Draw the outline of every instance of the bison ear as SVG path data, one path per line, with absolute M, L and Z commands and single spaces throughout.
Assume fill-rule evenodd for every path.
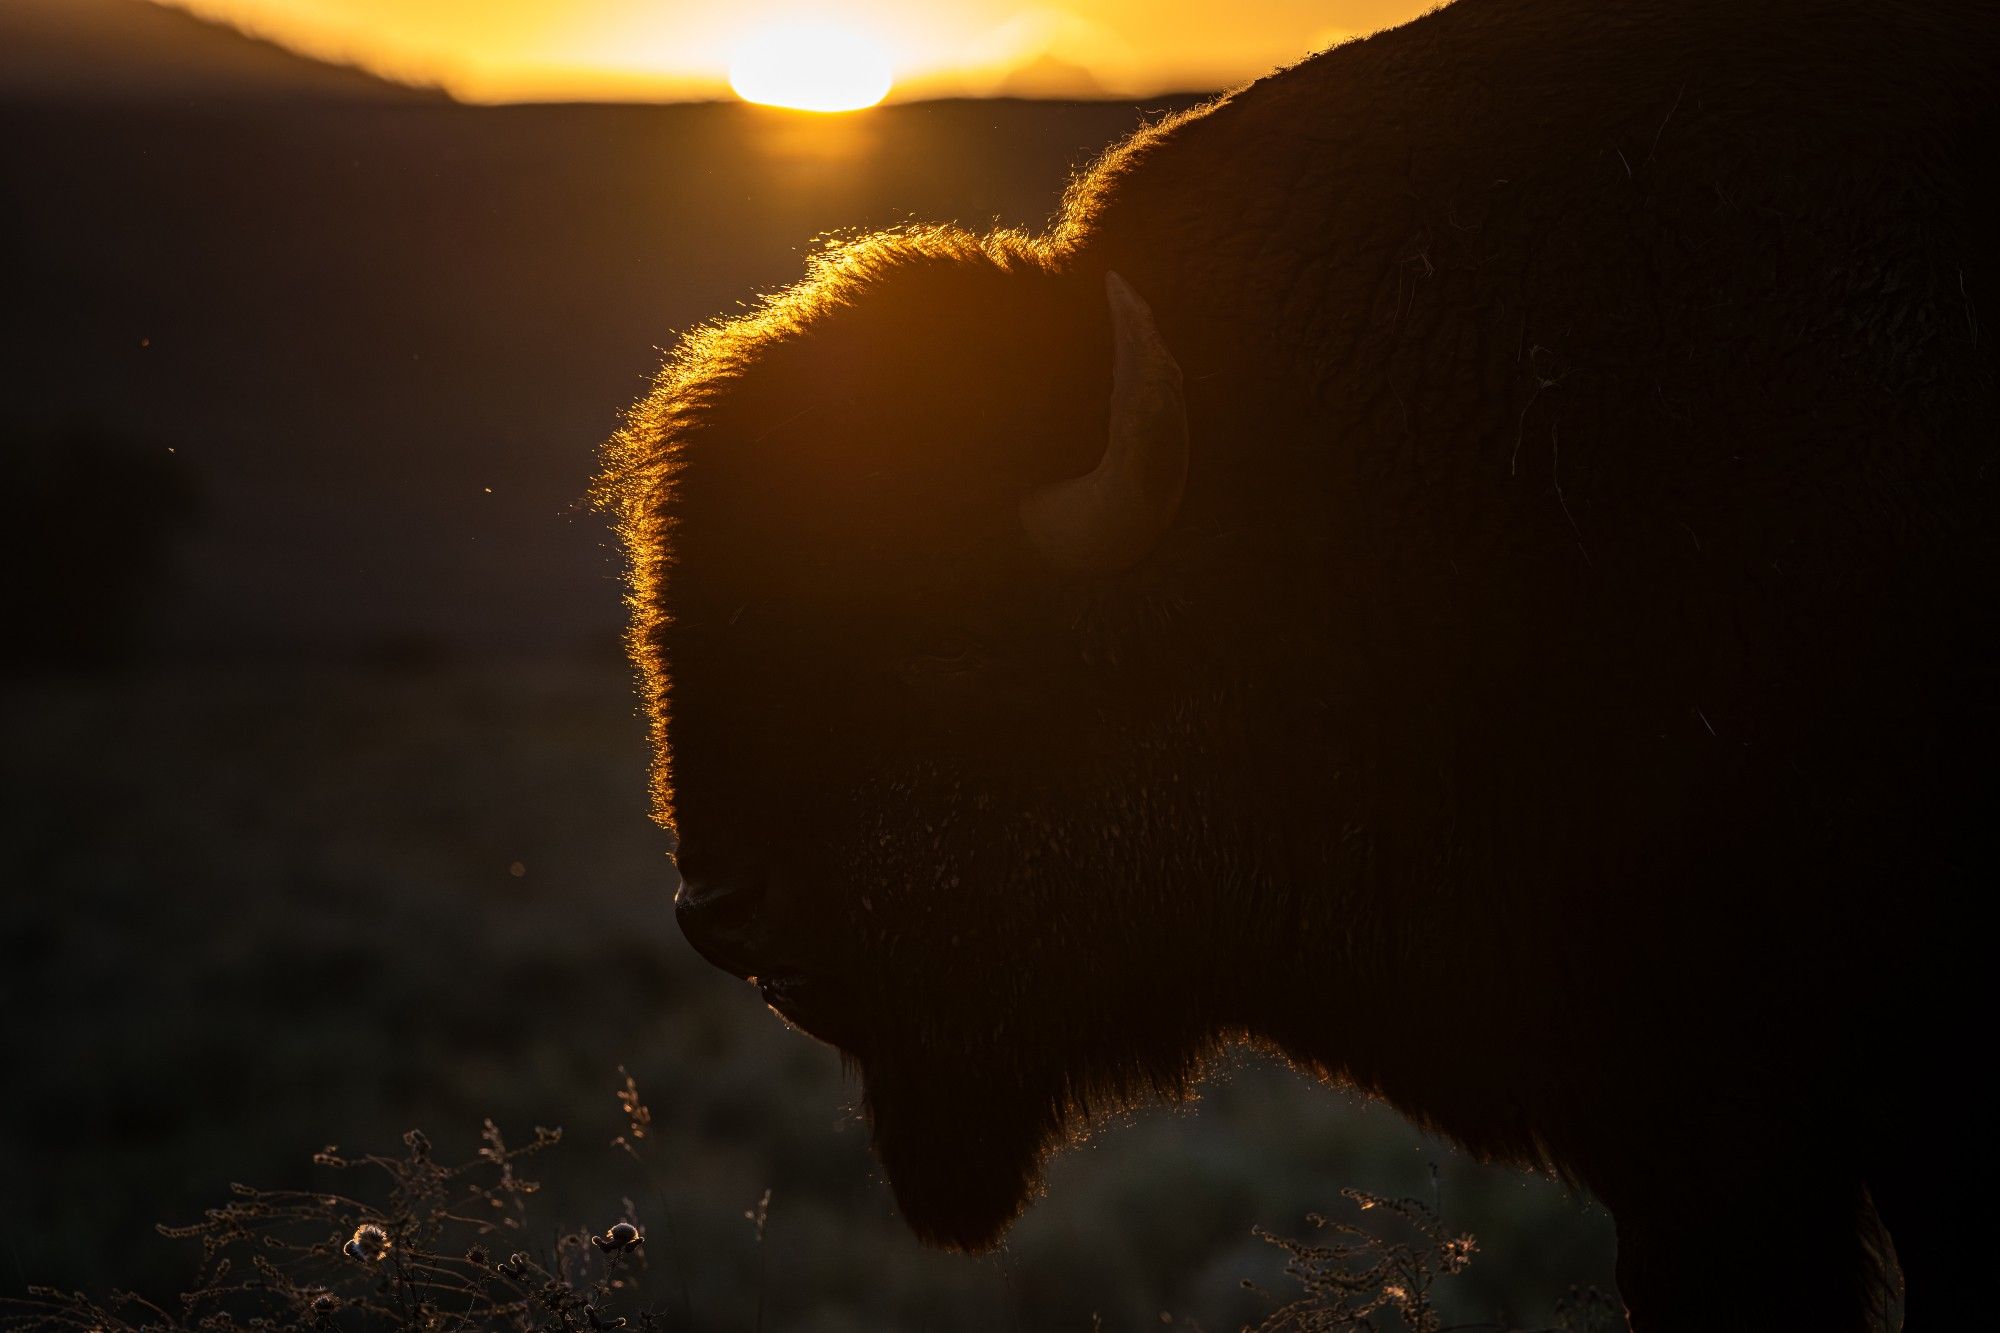
M 1105 280 L 1115 341 L 1114 369 L 1108 447 L 1093 472 L 1038 489 L 1022 502 L 1020 513 L 1032 548 L 1057 572 L 1074 576 L 1105 575 L 1129 568 L 1148 554 L 1176 517 L 1184 492 L 1190 451 L 1181 370 L 1162 340 L 1148 306 L 1120 275 L 1110 271 Z

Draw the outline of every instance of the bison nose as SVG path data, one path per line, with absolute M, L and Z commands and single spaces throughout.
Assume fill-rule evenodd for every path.
M 760 961 L 764 956 L 767 937 L 759 911 L 764 895 L 761 887 L 720 887 L 683 878 L 674 898 L 675 919 L 684 936 L 703 958 L 716 967 L 745 979 L 756 976 L 767 964 Z

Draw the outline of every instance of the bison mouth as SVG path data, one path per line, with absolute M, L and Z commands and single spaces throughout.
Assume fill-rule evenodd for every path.
M 859 1026 L 852 1002 L 833 986 L 799 972 L 779 972 L 768 976 L 752 978 L 766 1006 L 789 1025 L 813 1037 L 851 1053 L 857 1050 Z

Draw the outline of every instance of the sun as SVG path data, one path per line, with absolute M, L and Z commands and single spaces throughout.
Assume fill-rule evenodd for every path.
M 894 82 L 885 49 L 864 34 L 832 23 L 798 22 L 767 27 L 750 35 L 736 47 L 729 68 L 729 85 L 743 99 L 762 104 L 820 112 L 852 111 L 879 103 Z

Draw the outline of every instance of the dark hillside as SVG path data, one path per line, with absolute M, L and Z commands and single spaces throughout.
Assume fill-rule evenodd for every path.
M 0 114 L 0 184 L 10 199 L 10 332 L 0 430 L 29 439 L 85 426 L 173 454 L 204 504 L 163 613 L 169 644 L 213 653 L 433 641 L 440 649 L 563 649 L 612 638 L 621 612 L 597 521 L 576 511 L 596 445 L 640 389 L 672 333 L 799 274 L 807 239 L 831 228 L 937 218 L 1031 224 L 1050 213 L 1070 170 L 1142 118 L 1131 104 L 1000 102 L 905 105 L 850 119 L 818 120 L 727 105 L 466 108 L 445 104 L 122 110 L 32 105 Z
M 8 0 L 0 6 L 0 100 L 46 99 L 72 103 L 186 102 L 195 103 L 314 99 L 377 101 L 439 100 L 441 93 L 394 82 L 354 67 L 313 59 L 229 26 L 147 0 Z

